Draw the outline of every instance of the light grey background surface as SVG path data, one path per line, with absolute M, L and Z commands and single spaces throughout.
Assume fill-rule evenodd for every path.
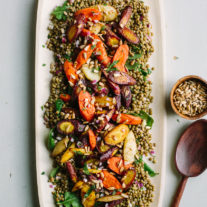
M 35 161 L 34 120 L 34 56 L 36 0 L 8 0 L 6 1 L 1 1 L 0 24 L 0 125 L 0 164 L 1 168 L 0 175 L 0 206 L 11 207 L 38 207 L 38 202 L 36 186 Z M 169 104 L 169 92 L 176 80 L 184 75 L 195 74 L 207 79 L 207 0 L 164 0 L 164 8 L 166 23 L 166 81 L 167 91 L 166 98 L 167 102 L 166 107 L 168 116 L 167 125 L 167 157 L 166 182 L 163 207 L 169 207 L 180 178 L 174 167 L 173 158 L 175 146 L 179 136 L 185 127 L 191 123 L 176 116 L 172 111 Z M 207 207 L 207 171 L 204 174 L 197 178 L 190 179 L 186 187 L 180 207 Z M 175 55 L 178 59 L 174 60 Z

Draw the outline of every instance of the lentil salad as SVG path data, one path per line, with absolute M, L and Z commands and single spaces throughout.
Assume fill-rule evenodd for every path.
M 149 177 L 157 175 L 141 158 L 148 157 L 150 161 L 155 162 L 154 150 L 155 144 L 151 142 L 151 136 L 150 131 L 153 121 L 151 117 L 152 111 L 149 106 L 153 99 L 151 95 L 151 83 L 148 78 L 153 68 L 149 70 L 148 60 L 153 50 L 151 39 L 150 24 L 148 18 L 148 7 L 141 1 L 108 1 L 107 5 L 102 1 L 78 1 L 71 3 L 66 2 L 63 6 L 55 8 L 51 16 L 51 23 L 49 27 L 49 39 L 46 46 L 53 51 L 55 56 L 55 63 L 51 63 L 51 72 L 53 76 L 51 83 L 51 94 L 46 104 L 44 117 L 46 126 L 51 128 L 49 139 L 49 147 L 55 160 L 54 169 L 51 173 L 50 180 L 56 187 L 53 193 L 58 206 L 74 205 L 67 200 L 73 199 L 76 206 L 106 206 L 149 206 L 153 199 L 153 192 L 154 188 Z M 71 28 L 78 20 L 74 20 L 74 14 L 93 5 L 111 6 L 117 10 L 117 16 L 113 21 L 107 22 L 101 20 L 84 22 L 84 27 L 78 37 L 69 37 Z M 101 30 L 97 35 L 102 41 L 107 54 L 104 58 L 99 57 L 105 52 L 93 51 L 90 61 L 86 61 L 83 65 L 77 66 L 77 57 L 82 50 L 86 51 L 89 44 L 96 49 L 97 42 L 93 46 L 93 41 L 86 36 L 93 36 L 90 31 L 94 32 L 93 25 L 101 23 Z M 124 49 L 128 47 L 128 54 L 124 64 L 118 64 L 123 61 L 114 59 L 119 48 Z M 134 33 L 137 38 L 130 40 L 118 31 L 125 27 Z M 135 140 L 136 149 L 129 150 L 133 156 L 126 157 L 126 148 L 134 145 L 126 140 Z M 122 26 L 124 13 L 128 13 L 131 7 L 132 12 L 126 26 Z M 104 177 L 109 178 L 116 181 L 114 186 L 104 186 Z M 76 75 L 71 72 L 71 66 L 81 68 L 77 74 L 78 80 L 74 82 Z M 88 105 L 93 105 L 93 101 L 95 106 L 95 112 L 86 114 Z M 120 76 L 124 79 L 127 83 L 121 83 L 117 80 Z M 113 132 L 120 140 L 113 140 Z M 81 88 L 81 92 L 76 90 L 77 85 Z M 75 29 L 82 28 L 78 24 Z M 122 56 L 126 56 L 127 48 Z M 84 60 L 88 57 L 83 53 Z M 92 71 L 93 75 L 90 74 L 88 69 Z M 107 37 L 113 31 L 113 35 Z M 108 58 L 109 62 L 104 63 Z M 84 160 L 83 164 L 79 160 Z M 111 45 L 112 42 L 117 46 Z M 74 34 L 77 35 L 77 29 Z M 90 140 L 90 137 L 96 138 Z

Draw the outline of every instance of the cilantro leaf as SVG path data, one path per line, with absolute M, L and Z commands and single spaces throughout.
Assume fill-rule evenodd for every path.
M 147 79 L 145 78 L 153 72 L 148 68 L 147 71 L 140 68 L 139 70 L 143 76 L 144 78 L 145 81 Z
M 118 60 L 116 61 L 112 61 L 114 62 L 110 65 L 109 66 L 106 71 L 108 72 L 113 71 L 117 71 L 117 70 L 114 66 L 120 61 Z
M 56 111 L 57 111 L 59 115 L 60 113 L 62 108 L 64 104 L 64 103 L 61 99 L 57 99 L 55 103 L 56 107 Z
M 67 54 L 65 54 L 64 57 L 66 59 L 70 62 L 73 62 L 71 60 L 71 56 Z
M 47 145 L 49 150 L 52 151 L 54 149 L 55 145 L 54 132 L 54 128 L 50 130 L 48 138 L 48 142 Z
M 83 171 L 86 175 L 90 175 L 90 172 L 89 171 L 86 163 L 84 163 Z
M 50 173 L 49 177 L 52 178 L 56 176 L 57 172 L 58 172 L 60 167 L 59 166 L 57 167 L 52 169 L 52 171 Z
M 82 205 L 78 197 L 75 193 L 67 192 L 65 192 L 64 199 L 65 200 L 57 203 L 59 205 L 64 205 L 66 207 L 82 207 Z
M 62 6 L 58 6 L 54 9 L 52 13 L 58 20 L 63 20 L 61 19 L 66 20 L 66 15 L 63 13 L 71 6 L 69 6 L 67 1 L 66 0 Z
M 95 185 L 92 185 L 84 196 L 84 198 L 87 198 L 95 188 Z
M 156 173 L 146 164 L 148 163 L 144 163 L 144 170 L 147 171 L 151 178 L 152 177 L 153 177 L 159 174 L 160 173 Z
M 131 66 L 131 61 L 127 60 L 126 64 L 125 65 L 129 71 L 134 70 L 136 71 L 137 70 L 140 68 L 141 64 L 140 64 L 137 62 L 136 62 L 132 65 Z
M 134 54 L 134 56 L 131 56 L 127 59 L 131 60 L 135 60 L 138 59 L 143 55 L 141 54 Z

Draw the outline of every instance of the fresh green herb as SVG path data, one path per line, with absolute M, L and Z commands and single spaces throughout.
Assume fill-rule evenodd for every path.
M 42 105 L 41 108 L 42 112 L 44 109 L 44 105 Z
M 84 198 L 87 198 L 95 188 L 95 185 L 92 185 L 84 196 Z
M 139 70 L 143 76 L 145 81 L 146 79 L 146 77 L 150 74 L 152 73 L 151 69 L 148 68 L 147 71 L 140 68 Z
M 66 59 L 70 62 L 73 62 L 71 60 L 71 56 L 67 54 L 65 54 L 64 57 Z
M 64 103 L 61 99 L 57 99 L 55 103 L 56 107 L 56 111 L 57 111 L 59 115 L 60 113 L 62 108 L 64 104 Z
M 131 60 L 135 60 L 138 59 L 143 55 L 141 54 L 134 54 L 134 56 L 131 56 L 127 59 Z
M 65 1 L 63 5 L 61 6 L 57 6 L 52 13 L 58 20 L 63 20 L 61 19 L 66 20 L 66 15 L 63 13 L 71 6 L 68 5 L 68 1 Z
M 120 61 L 118 60 L 116 61 L 112 61 L 114 62 L 110 65 L 108 67 L 106 71 L 108 72 L 113 71 L 117 71 L 117 70 L 114 66 Z
M 90 172 L 89 171 L 86 163 L 84 163 L 83 171 L 86 175 L 90 175 Z
M 79 155 L 83 156 L 84 154 L 83 153 L 79 151 L 75 151 L 75 155 Z
M 45 174 L 44 170 L 41 174 L 41 175 L 45 175 Z
M 52 170 L 49 176 L 50 178 L 54 178 L 58 172 L 60 167 L 59 166 L 53 169 Z
M 105 25 L 101 27 L 101 31 L 104 31 L 106 27 Z
M 67 192 L 65 192 L 64 199 L 65 200 L 57 203 L 59 205 L 64 205 L 66 207 L 82 207 L 82 205 L 78 197 L 75 193 Z
M 43 48 L 45 48 L 45 45 L 42 45 Z
M 139 159 L 138 160 L 135 156 L 135 161 L 134 161 L 136 165 L 137 165 L 143 161 L 142 158 L 142 157 L 141 155 Z
M 47 66 L 45 65 L 47 64 L 42 64 L 43 67 Z
M 139 114 L 135 113 L 128 113 L 131 115 L 137 116 L 141 118 L 146 121 L 146 125 L 150 127 L 152 127 L 152 126 L 154 122 L 153 118 L 145 112 L 141 110 Z
M 139 46 L 132 45 L 132 52 L 138 54 L 140 54 L 142 49 L 141 48 L 140 44 Z
M 94 45 L 93 44 L 91 48 L 92 50 L 95 49 L 96 45 L 97 44 L 95 44 Z
M 129 71 L 134 70 L 135 71 L 139 69 L 141 65 L 142 64 L 140 64 L 137 62 L 136 62 L 132 65 L 131 66 L 131 61 L 129 60 L 128 59 L 125 65 Z
M 175 120 L 179 123 L 180 123 L 180 120 L 179 119 Z
M 116 195 L 117 192 L 122 192 L 122 189 L 115 189 L 114 191 L 113 189 L 112 195 Z
M 103 88 L 100 86 L 98 86 L 97 89 L 100 90 Z
M 50 130 L 48 138 L 48 142 L 47 145 L 49 150 L 52 151 L 54 149 L 55 145 L 54 132 L 54 128 Z
M 48 39 L 52 38 L 51 37 L 48 33 Z
M 152 177 L 153 177 L 159 174 L 160 173 L 156 173 L 146 164 L 148 163 L 144 163 L 144 170 L 147 171 L 151 178 Z
M 103 52 L 99 51 L 94 54 L 99 56 L 103 54 L 101 53 Z
M 91 95 L 93 92 L 92 88 L 88 87 L 86 89 Z

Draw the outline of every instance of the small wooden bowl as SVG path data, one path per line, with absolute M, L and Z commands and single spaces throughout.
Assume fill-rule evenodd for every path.
M 200 82 L 206 86 L 207 88 L 207 81 L 198 76 L 192 75 L 188 75 L 190 76 L 186 76 L 178 80 L 174 86 L 173 87 L 171 91 L 170 99 L 172 108 L 173 108 L 174 112 L 180 116 L 181 117 L 188 120 L 195 120 L 200 118 L 206 115 L 207 113 L 207 109 L 201 113 L 195 116 L 189 117 L 191 116 L 184 115 L 178 111 L 174 103 L 173 99 L 174 93 L 176 89 L 179 85 L 187 80 L 195 80 Z

